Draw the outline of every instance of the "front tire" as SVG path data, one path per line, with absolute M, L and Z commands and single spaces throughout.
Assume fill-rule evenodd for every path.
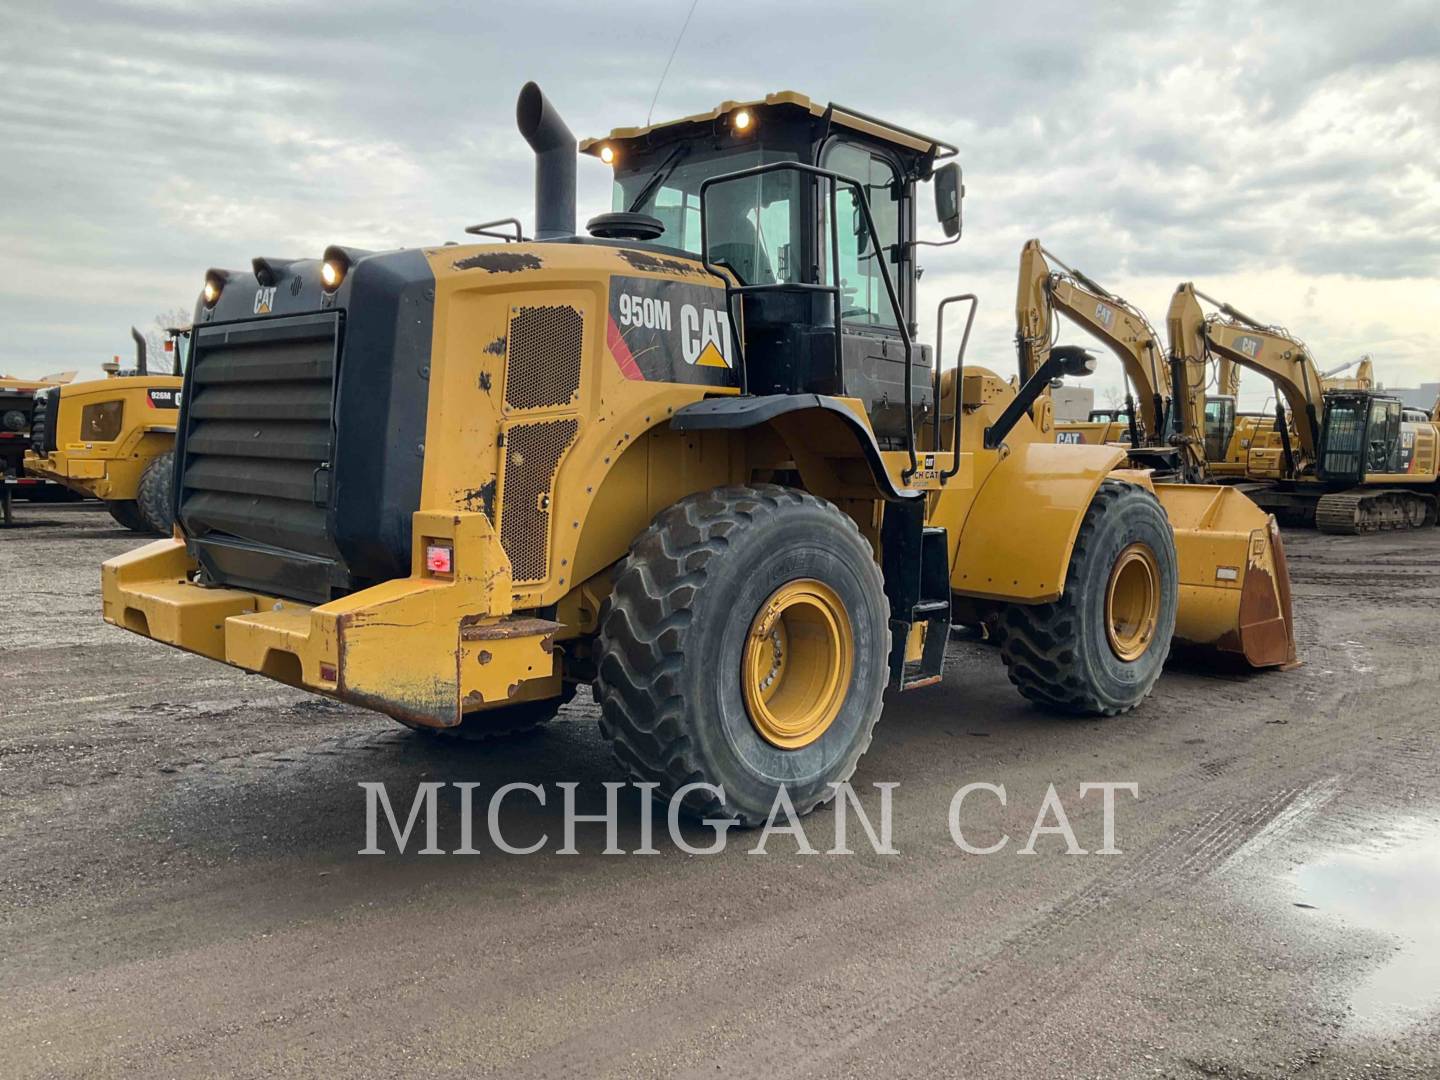
M 874 553 L 852 520 L 833 505 L 808 493 L 775 485 L 725 487 L 687 497 L 658 515 L 619 566 L 599 630 L 598 681 L 602 733 L 633 778 L 658 784 L 657 797 L 668 798 L 689 783 L 706 782 L 724 790 L 723 799 L 702 791 L 688 793 L 683 807 L 690 814 L 736 818 L 744 827 L 764 823 L 782 783 L 797 813 L 806 813 L 835 796 L 831 783 L 848 780 L 871 739 L 888 677 L 889 609 Z
M 1152 690 L 1170 650 L 1178 602 L 1178 575 L 1173 533 L 1160 502 L 1148 490 L 1120 481 L 1104 480 L 1088 508 L 1072 552 L 1063 595 L 1055 602 L 1037 605 L 1010 605 L 1004 612 L 1001 654 L 1012 681 L 1027 700 L 1067 714 L 1111 716 L 1131 710 Z

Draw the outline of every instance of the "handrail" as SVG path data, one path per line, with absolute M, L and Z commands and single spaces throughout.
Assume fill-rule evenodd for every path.
M 952 440 L 952 462 L 950 467 L 940 473 L 939 478 L 942 484 L 957 474 L 960 467 L 961 427 L 963 411 L 963 374 L 964 358 L 971 330 L 978 306 L 978 297 L 972 293 L 952 295 L 941 300 L 937 308 L 936 355 L 934 386 L 934 407 L 935 411 L 932 442 L 938 453 L 941 439 L 941 384 L 942 380 L 944 316 L 945 308 L 950 304 L 968 300 L 970 304 L 957 360 L 955 398 Z
M 852 189 L 862 213 L 873 250 L 881 252 L 880 241 L 863 185 L 854 178 L 810 164 L 796 161 L 776 161 L 708 178 L 700 184 L 701 258 L 705 269 L 725 282 L 727 311 L 731 319 L 732 330 L 737 324 L 732 306 L 732 296 L 765 291 L 817 291 L 832 294 L 834 311 L 836 370 L 841 370 L 843 361 L 842 342 L 844 324 L 839 269 L 837 198 L 838 185 L 844 184 Z M 722 273 L 722 265 L 710 262 L 706 194 L 711 187 L 778 171 L 791 171 L 829 180 L 831 285 L 807 282 L 782 282 L 732 286 L 729 275 Z M 905 389 L 906 442 L 909 458 L 909 467 L 902 471 L 902 481 L 907 482 L 918 470 L 913 410 L 913 344 L 886 260 L 882 256 L 877 261 L 905 352 Z M 742 333 L 736 335 L 741 366 L 741 393 L 748 393 L 748 374 Z

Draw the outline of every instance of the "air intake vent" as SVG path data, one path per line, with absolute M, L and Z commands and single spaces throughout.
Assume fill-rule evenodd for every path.
M 580 311 L 569 305 L 518 308 L 513 310 L 508 331 L 505 400 L 510 410 L 527 410 L 565 406 L 573 402 L 578 395 L 584 336 L 584 320 Z
M 511 562 L 513 582 L 517 584 L 543 581 L 547 577 L 550 546 L 551 502 L 553 485 L 560 461 L 575 439 L 579 423 L 574 418 L 513 425 L 506 432 L 501 483 L 500 531 L 502 544 Z

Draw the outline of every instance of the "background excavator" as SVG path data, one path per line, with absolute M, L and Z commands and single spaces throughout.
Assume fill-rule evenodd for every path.
M 1219 394 L 1210 394 L 1206 356 L 1190 358 L 1164 351 L 1157 331 L 1138 308 L 1046 251 L 1038 240 L 1030 240 L 1021 251 L 1016 316 L 1021 379 L 1028 377 L 1049 354 L 1055 335 L 1055 315 L 1062 315 L 1106 344 L 1122 363 L 1127 389 L 1123 420 L 1057 423 L 1057 441 L 1080 443 L 1128 443 L 1128 456 L 1134 466 L 1154 469 L 1157 475 L 1197 484 L 1212 479 L 1211 463 L 1225 459 L 1234 429 L 1238 372 L 1225 360 L 1215 366 Z
M 1405 420 L 1400 400 L 1370 388 L 1329 388 L 1306 345 L 1281 327 L 1267 325 L 1185 283 L 1176 288 L 1167 318 L 1173 349 L 1189 364 L 1212 355 L 1267 377 L 1277 392 L 1275 427 L 1279 447 L 1251 445 L 1248 457 L 1248 494 L 1261 507 L 1312 522 L 1323 531 L 1346 533 L 1424 526 L 1435 523 L 1440 484 L 1440 430 L 1434 422 Z M 1356 379 L 1373 383 L 1373 373 L 1362 365 Z M 1213 304 L 1218 310 L 1207 315 L 1200 300 Z

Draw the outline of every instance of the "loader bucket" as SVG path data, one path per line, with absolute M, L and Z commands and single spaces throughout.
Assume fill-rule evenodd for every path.
M 1155 491 L 1172 523 L 1179 566 L 1180 587 L 1175 636 L 1179 643 L 1232 655 L 1254 667 L 1288 666 L 1297 663 L 1289 575 L 1277 522 L 1235 488 L 1212 485 L 1155 484 Z

